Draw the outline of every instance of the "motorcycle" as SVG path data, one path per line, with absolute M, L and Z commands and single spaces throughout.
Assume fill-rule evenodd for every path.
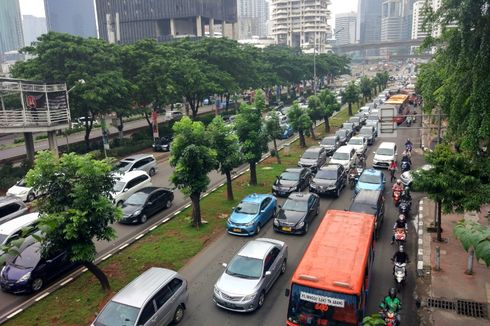
M 411 207 L 411 200 L 410 200 L 403 198 L 400 201 L 398 206 L 399 210 L 399 214 L 403 214 L 405 217 L 405 219 L 408 219 L 410 217 Z
M 408 161 L 402 161 L 401 164 L 401 169 L 402 173 L 410 170 L 411 168 L 411 163 Z
M 407 127 L 411 127 L 412 121 L 412 117 L 410 116 L 408 116 L 406 122 Z
M 398 207 L 399 202 L 401 197 L 401 191 L 394 191 L 393 194 L 393 198 L 395 206 Z
M 408 143 L 406 144 L 405 145 L 405 149 L 407 153 L 411 153 L 411 152 L 413 148 L 413 144 L 409 143 Z
M 349 174 L 349 178 L 348 176 L 350 186 L 352 190 L 354 188 L 358 180 L 360 175 L 362 174 L 363 170 L 362 168 L 356 168 L 357 174 L 352 172 L 350 173 Z
M 404 245 L 406 241 L 407 233 L 406 235 L 406 230 L 403 228 L 397 228 L 394 230 L 395 240 L 398 246 L 400 245 Z
M 385 323 L 386 326 L 399 326 L 397 315 L 397 313 L 393 311 L 389 310 L 384 310 L 380 312 L 380 314 Z
M 404 263 L 394 262 L 394 273 L 393 271 L 394 279 L 396 284 L 396 288 L 398 292 L 404 287 L 406 279 L 406 263 Z

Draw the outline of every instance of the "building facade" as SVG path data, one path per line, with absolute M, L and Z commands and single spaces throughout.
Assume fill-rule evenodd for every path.
M 22 27 L 22 22 L 20 8 L 19 4 L 19 0 L 0 0 L 0 54 L 5 52 L 17 50 L 24 46 L 24 41 Z
M 347 13 L 343 13 L 335 15 L 335 36 L 336 42 L 335 40 L 336 45 L 352 44 L 356 43 L 358 38 L 356 34 L 357 30 L 357 14 L 354 12 Z
M 238 39 L 250 39 L 255 36 L 262 38 L 269 36 L 268 34 L 269 3 L 265 0 L 238 0 L 237 6 L 238 20 Z
M 424 21 L 425 17 L 423 10 L 425 5 L 425 1 L 421 0 L 422 1 L 418 1 L 413 4 L 413 14 L 412 29 L 412 33 L 411 38 L 414 39 L 423 38 L 427 36 L 429 36 L 428 35 L 427 31 L 424 31 L 423 26 Z
M 44 0 L 46 18 L 47 30 L 62 33 L 66 33 L 83 37 L 97 37 L 97 28 L 93 1 L 89 0 Z
M 376 43 L 380 42 L 381 38 L 381 12 L 382 4 L 383 0 L 358 0 L 357 23 L 357 31 L 356 35 L 359 43 L 363 44 Z M 370 49 L 365 51 L 365 55 L 378 55 L 380 50 L 376 49 Z
M 30 45 L 32 42 L 36 41 L 39 36 L 47 32 L 46 19 L 43 17 L 38 17 L 30 15 L 22 15 L 23 30 L 24 40 L 26 45 Z
M 117 43 L 133 43 L 141 39 L 150 38 L 159 41 L 166 41 L 181 37 L 204 37 L 207 30 L 210 36 L 215 36 L 215 24 L 221 25 L 222 35 L 235 38 L 237 31 L 237 0 L 155 0 L 151 1 L 133 0 L 118 1 L 108 0 L 96 0 L 98 28 L 100 38 Z
M 381 19 L 381 27 L 380 42 L 393 42 L 410 40 L 412 34 L 413 6 L 414 0 L 384 0 L 382 4 Z M 408 54 L 410 50 L 410 47 L 401 47 L 397 48 L 381 48 L 381 55 L 387 55 L 391 53 L 400 54 Z
M 331 28 L 327 21 L 330 19 L 330 11 L 328 7 L 331 3 L 330 0 L 272 0 L 272 35 L 275 40 L 276 44 L 281 44 L 293 47 L 299 47 L 303 49 L 310 49 L 315 48 L 318 52 L 323 53 L 327 51 L 328 47 L 327 40 L 331 32 Z

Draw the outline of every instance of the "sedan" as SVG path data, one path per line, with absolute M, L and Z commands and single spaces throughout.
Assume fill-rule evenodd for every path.
M 411 186 L 411 184 L 413 181 L 413 171 L 409 171 L 411 170 L 404 172 L 400 175 L 400 179 L 402 183 L 406 186 Z M 421 170 L 427 171 L 433 168 L 433 165 L 429 164 L 425 164 L 419 169 L 415 170 L 415 172 L 416 172 L 423 171 Z
M 145 223 L 149 217 L 171 206 L 174 198 L 174 194 L 170 189 L 155 187 L 146 187 L 133 194 L 123 203 L 122 207 L 123 215 L 119 223 L 131 224 L 136 223 Z
M 337 136 L 339 139 L 339 145 L 345 145 L 349 139 L 348 138 L 349 133 L 348 130 L 342 129 L 336 131 L 335 136 Z
M 248 236 L 258 234 L 263 226 L 272 218 L 275 216 L 277 204 L 277 200 L 273 195 L 265 194 L 251 194 L 246 197 L 240 202 L 238 206 L 234 208 L 227 222 L 226 228 L 228 233 L 241 236 Z
M 10 197 L 15 197 L 25 202 L 30 202 L 37 198 L 37 197 L 41 194 L 37 192 L 31 187 L 27 186 L 25 179 L 22 179 L 19 181 L 14 185 L 8 189 L 6 195 Z
M 164 136 L 159 139 L 158 138 L 152 146 L 154 151 L 157 152 L 166 152 L 170 151 L 171 147 L 171 143 L 173 139 L 172 136 Z
M 223 265 L 226 269 L 217 281 L 214 287 L 213 301 L 220 307 L 229 310 L 239 312 L 249 312 L 260 308 L 264 305 L 266 295 L 280 275 L 284 274 L 286 270 L 288 254 L 288 249 L 287 244 L 279 240 L 264 238 L 258 238 L 245 244 L 240 250 L 232 259 L 229 264 L 223 263 Z
M 294 134 L 294 132 L 292 128 L 289 124 L 284 124 L 282 125 L 281 126 L 282 132 L 279 138 L 280 139 L 287 139 L 290 137 Z
M 309 188 L 310 192 L 320 194 L 334 194 L 338 198 L 340 195 L 341 190 L 345 187 L 346 183 L 346 172 L 343 166 L 339 164 L 332 164 L 324 166 L 320 169 L 311 182 Z
M 325 164 L 327 157 L 326 150 L 322 147 L 311 147 L 306 150 L 301 157 L 297 166 L 310 168 L 312 171 L 316 171 L 319 168 Z
M 288 168 L 279 176 L 277 178 L 272 187 L 272 193 L 276 196 L 287 196 L 291 193 L 297 191 L 301 191 L 308 187 L 310 181 L 312 176 L 311 171 L 307 168 Z
M 372 168 L 364 170 L 360 176 L 355 188 L 356 195 L 360 190 L 366 189 L 364 190 L 379 190 L 383 192 L 385 187 L 386 180 L 383 172 Z
M 319 212 L 319 197 L 317 194 L 309 193 L 292 193 L 278 212 L 277 216 L 274 220 L 273 227 L 275 231 L 280 232 L 294 234 L 306 234 L 313 219 Z
M 76 265 L 70 261 L 66 251 L 54 253 L 49 257 L 45 258 L 41 256 L 41 244 L 30 235 L 20 248 L 20 255 L 8 259 L 5 266 L 0 273 L 0 285 L 3 291 L 14 293 L 30 293 L 40 291 L 46 283 L 66 272 Z

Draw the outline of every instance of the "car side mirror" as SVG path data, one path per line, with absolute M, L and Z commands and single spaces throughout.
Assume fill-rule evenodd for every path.
M 285 289 L 285 296 L 288 297 L 289 297 L 290 293 L 290 289 L 286 288 L 288 289 Z
M 128 190 L 128 188 L 124 188 L 123 191 L 123 192 L 127 192 Z
M 150 201 L 146 204 L 149 205 L 153 205 L 153 203 L 154 202 Z
M 375 150 L 374 152 L 373 150 L 373 154 L 376 154 Z
M 225 269 L 227 267 L 227 263 L 224 263 L 223 261 L 222 265 Z
M 265 209 L 263 209 L 262 208 L 261 213 L 264 213 L 265 211 Z
M 265 274 L 265 276 L 269 276 L 273 274 L 272 273 L 271 271 L 266 271 Z
M 50 259 L 48 260 L 45 261 L 47 262 L 45 263 L 50 264 L 54 261 Z
M 230 209 L 232 209 L 232 211 L 234 211 L 236 207 L 234 206 Z

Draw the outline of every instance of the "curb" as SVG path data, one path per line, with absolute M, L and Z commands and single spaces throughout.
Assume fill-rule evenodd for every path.
M 417 276 L 420 277 L 424 276 L 424 272 L 423 249 L 423 245 L 424 219 L 423 215 L 424 207 L 424 199 L 419 200 L 419 213 L 417 219 L 417 235 L 418 239 L 417 262 Z

